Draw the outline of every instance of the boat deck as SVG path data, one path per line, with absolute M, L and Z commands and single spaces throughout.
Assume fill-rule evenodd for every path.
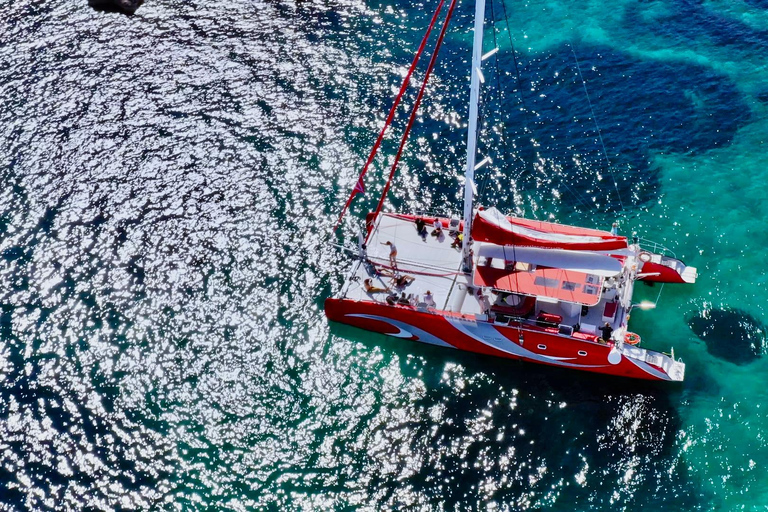
M 446 228 L 440 236 L 431 236 L 432 226 L 428 225 L 426 237 L 419 235 L 414 222 L 394 215 L 383 214 L 368 241 L 367 255 L 369 264 L 359 264 L 354 267 L 352 279 L 345 292 L 346 299 L 385 302 L 388 292 L 367 293 L 363 285 L 364 279 L 371 278 L 374 287 L 389 288 L 400 296 L 402 292 L 411 297 L 413 305 L 423 304 L 424 295 L 430 291 L 439 310 L 469 314 L 482 314 L 489 305 L 488 299 L 472 294 L 471 277 L 462 272 L 461 249 L 451 247 L 454 241 Z M 413 280 L 408 286 L 394 287 L 393 276 L 411 276 Z M 388 241 L 394 243 L 397 249 L 396 268 L 390 266 L 390 247 L 384 244 Z

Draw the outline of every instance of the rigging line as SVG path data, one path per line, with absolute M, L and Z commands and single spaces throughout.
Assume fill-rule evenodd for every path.
M 504 10 L 511 51 L 515 67 L 518 86 L 518 91 L 521 103 L 526 113 L 527 111 L 522 93 L 522 85 L 513 43 L 511 38 L 511 34 L 504 1 L 500 1 Z M 502 100 L 500 78 L 499 57 L 498 52 L 494 57 L 497 100 L 501 111 Z M 501 156 L 502 163 L 506 165 L 506 157 L 509 151 L 506 133 L 506 123 L 501 121 L 500 137 L 503 149 Z M 491 0 L 492 32 L 494 48 L 498 48 L 498 43 L 496 31 L 495 8 L 494 10 L 493 0 Z M 487 172 L 483 181 L 481 194 L 484 196 L 489 176 Z M 523 170 L 512 178 L 512 182 L 521 176 L 525 169 L 525 162 L 523 159 Z M 524 119 L 524 127 L 526 132 L 530 132 L 527 125 L 527 119 Z
M 527 107 L 523 93 L 522 81 L 519 69 L 516 53 L 511 35 L 511 29 L 509 23 L 509 19 L 506 8 L 505 2 L 502 0 L 501 4 L 503 8 L 508 37 L 510 43 L 511 53 L 515 70 L 519 97 L 524 113 L 524 128 L 526 133 L 533 133 L 528 126 L 527 115 L 529 111 Z M 520 178 L 525 170 L 525 160 L 523 160 L 523 168 L 514 179 Z
M 492 95 L 491 87 L 485 89 L 483 95 L 480 99 L 479 104 L 480 115 L 478 124 L 481 128 L 482 134 L 482 126 L 487 116 L 487 112 L 481 108 L 488 104 L 489 99 Z M 498 51 L 494 56 L 495 67 L 496 69 L 495 77 L 497 85 L 496 89 L 499 106 L 501 106 L 501 91 L 499 75 L 498 56 Z M 492 23 L 493 48 L 498 48 L 496 33 L 496 26 L 494 6 L 492 0 L 490 0 Z M 482 184 L 478 198 L 484 197 L 490 175 L 487 171 L 483 176 Z M 502 162 L 508 149 L 504 135 L 504 130 L 502 129 L 500 135 L 504 149 L 501 154 Z M 490 153 L 491 149 L 486 146 L 486 150 Z
M 506 8 L 505 2 L 502 0 L 501 4 L 503 8 L 506 28 L 511 50 L 516 77 L 518 92 L 522 109 L 525 114 L 523 118 L 524 122 L 523 126 L 526 134 L 533 135 L 533 130 L 529 127 L 527 117 L 529 111 L 525 101 L 525 97 L 523 93 L 522 79 L 520 73 L 518 61 L 514 45 L 511 35 L 511 29 L 509 23 L 509 17 Z M 583 195 L 572 189 L 566 181 L 562 181 L 564 186 L 583 207 L 589 209 L 590 205 L 588 201 L 582 198 Z M 522 169 L 511 179 L 516 180 L 523 175 L 529 165 L 533 168 L 533 162 L 528 162 L 523 158 L 521 158 L 523 164 Z M 505 146 L 506 151 L 506 140 L 503 138 Z M 500 86 L 499 88 L 499 96 L 500 94 Z M 539 154 L 537 150 L 535 154 Z
M 403 273 L 407 272 L 411 274 L 422 275 L 434 277 L 445 277 L 463 275 L 465 273 L 458 271 L 450 271 L 447 269 L 439 267 L 433 267 L 426 265 L 419 265 L 412 262 L 412 266 L 404 270 L 396 267 L 393 267 L 384 263 L 378 263 L 379 261 L 383 262 L 388 261 L 384 258 L 376 257 L 368 258 L 376 269 L 380 268 L 399 273 Z M 414 267 L 419 267 L 427 270 L 444 271 L 440 273 L 422 271 L 420 270 L 415 270 Z M 386 276 L 386 274 L 382 274 L 379 271 L 379 274 Z
M 529 126 L 527 117 L 530 111 L 527 106 L 523 92 L 522 80 L 514 44 L 511 34 L 511 28 L 509 22 L 509 18 L 504 0 L 501 1 L 503 10 L 509 43 L 515 71 L 518 93 L 523 113 L 523 125 L 524 131 L 530 141 L 533 131 Z M 525 158 L 521 156 L 522 164 L 522 168 L 512 179 L 516 181 L 528 170 L 528 166 L 533 167 L 533 162 L 528 162 Z M 504 138 L 505 151 L 507 148 L 505 139 Z M 500 85 L 499 87 L 499 96 L 500 94 Z
M 578 191 L 573 189 L 568 183 L 567 180 L 563 180 L 561 183 L 572 195 L 576 199 L 579 204 L 587 209 L 590 209 L 590 204 L 587 198 L 587 195 Z
M 386 120 L 353 189 L 345 205 L 340 214 L 334 229 L 334 231 L 338 228 L 344 215 L 356 194 L 364 192 L 364 188 L 363 179 L 379 148 L 384 137 L 385 132 L 392 122 L 398 106 L 410 82 L 411 77 L 422 54 L 428 40 L 430 34 L 436 22 L 445 0 L 440 0 L 429 25 L 424 35 L 417 51 L 404 79 Z
M 612 166 L 608 156 L 601 132 L 587 88 L 585 80 L 582 74 L 579 62 L 573 46 L 571 43 L 567 43 L 570 47 L 575 60 L 579 76 L 581 80 L 590 109 L 593 120 L 595 124 L 599 139 L 606 162 L 608 171 L 611 176 L 618 200 L 622 211 L 624 208 L 618 188 L 618 185 L 612 170 Z
M 383 191 L 373 218 L 378 216 L 382 208 L 400 159 L 411 129 L 415 120 L 417 112 L 424 94 L 425 89 L 433 69 L 453 11 L 456 4 L 456 0 L 452 0 L 444 21 L 425 75 L 411 112 L 407 125 L 391 168 L 389 177 Z
M 490 7 L 492 22 L 493 48 L 497 49 L 495 13 L 493 0 L 490 0 Z M 480 191 L 479 198 L 484 198 L 486 189 L 490 175 L 490 172 L 485 172 L 483 177 L 482 184 Z M 497 91 L 500 91 L 498 72 L 498 51 L 494 56 L 494 60 L 496 64 L 496 73 Z M 487 97 L 491 95 L 490 87 L 485 92 L 485 96 L 482 102 L 483 106 L 487 104 Z M 504 159 L 504 154 L 506 151 L 506 146 L 503 141 L 503 129 L 501 136 L 504 147 L 504 153 L 502 153 L 502 162 Z M 484 117 L 484 111 L 481 110 L 481 122 Z M 501 107 L 501 103 L 500 92 L 499 93 L 499 107 Z

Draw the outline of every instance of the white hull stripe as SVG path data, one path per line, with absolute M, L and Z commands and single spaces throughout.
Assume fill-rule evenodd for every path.
M 577 358 L 569 357 L 558 357 L 554 356 L 542 355 L 542 356 L 555 361 L 564 361 L 573 360 Z
M 386 323 L 399 330 L 399 333 L 384 333 L 387 335 L 400 338 L 405 338 L 410 339 L 415 337 L 418 341 L 434 345 L 450 348 L 457 348 L 452 345 L 423 330 L 400 321 L 389 318 L 376 315 L 362 314 L 346 314 L 347 317 L 356 317 L 370 319 Z
M 459 321 L 447 319 L 454 327 L 473 339 L 483 344 L 512 355 L 539 362 L 574 368 L 599 368 L 608 366 L 608 364 L 600 365 L 592 365 L 569 363 L 558 359 L 570 359 L 568 358 L 558 358 L 538 354 L 510 341 L 490 325 L 473 323 L 469 324 L 465 321 Z
M 669 381 L 673 380 L 669 375 L 664 372 L 659 371 L 659 370 L 643 361 L 637 360 L 633 358 L 624 356 L 628 360 L 644 371 L 660 379 Z

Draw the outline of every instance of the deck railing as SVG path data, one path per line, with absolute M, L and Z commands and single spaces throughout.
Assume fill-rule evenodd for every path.
M 665 246 L 657 242 L 643 238 L 638 237 L 637 240 L 641 247 L 651 252 L 659 254 L 663 256 L 670 256 L 674 258 L 677 258 L 675 254 L 672 250 Z

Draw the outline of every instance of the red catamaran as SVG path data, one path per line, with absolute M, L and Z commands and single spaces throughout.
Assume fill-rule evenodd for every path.
M 324 302 L 328 319 L 394 337 L 495 356 L 619 376 L 652 380 L 683 381 L 686 365 L 671 355 L 639 347 L 639 336 L 627 330 L 631 309 L 656 305 L 652 303 L 635 304 L 631 301 L 636 280 L 677 283 L 694 283 L 697 270 L 672 257 L 651 252 L 617 233 L 504 216 L 494 208 L 485 209 L 473 206 L 478 99 L 481 80 L 484 0 L 476 2 L 463 218 L 383 213 L 382 207 L 456 1 L 452 0 L 377 210 L 367 216 L 365 240 L 360 240 L 356 259 L 340 293 Z M 340 220 L 356 193 L 364 192 L 363 179 L 399 103 L 443 5 L 441 0 L 371 154 L 341 215 Z

